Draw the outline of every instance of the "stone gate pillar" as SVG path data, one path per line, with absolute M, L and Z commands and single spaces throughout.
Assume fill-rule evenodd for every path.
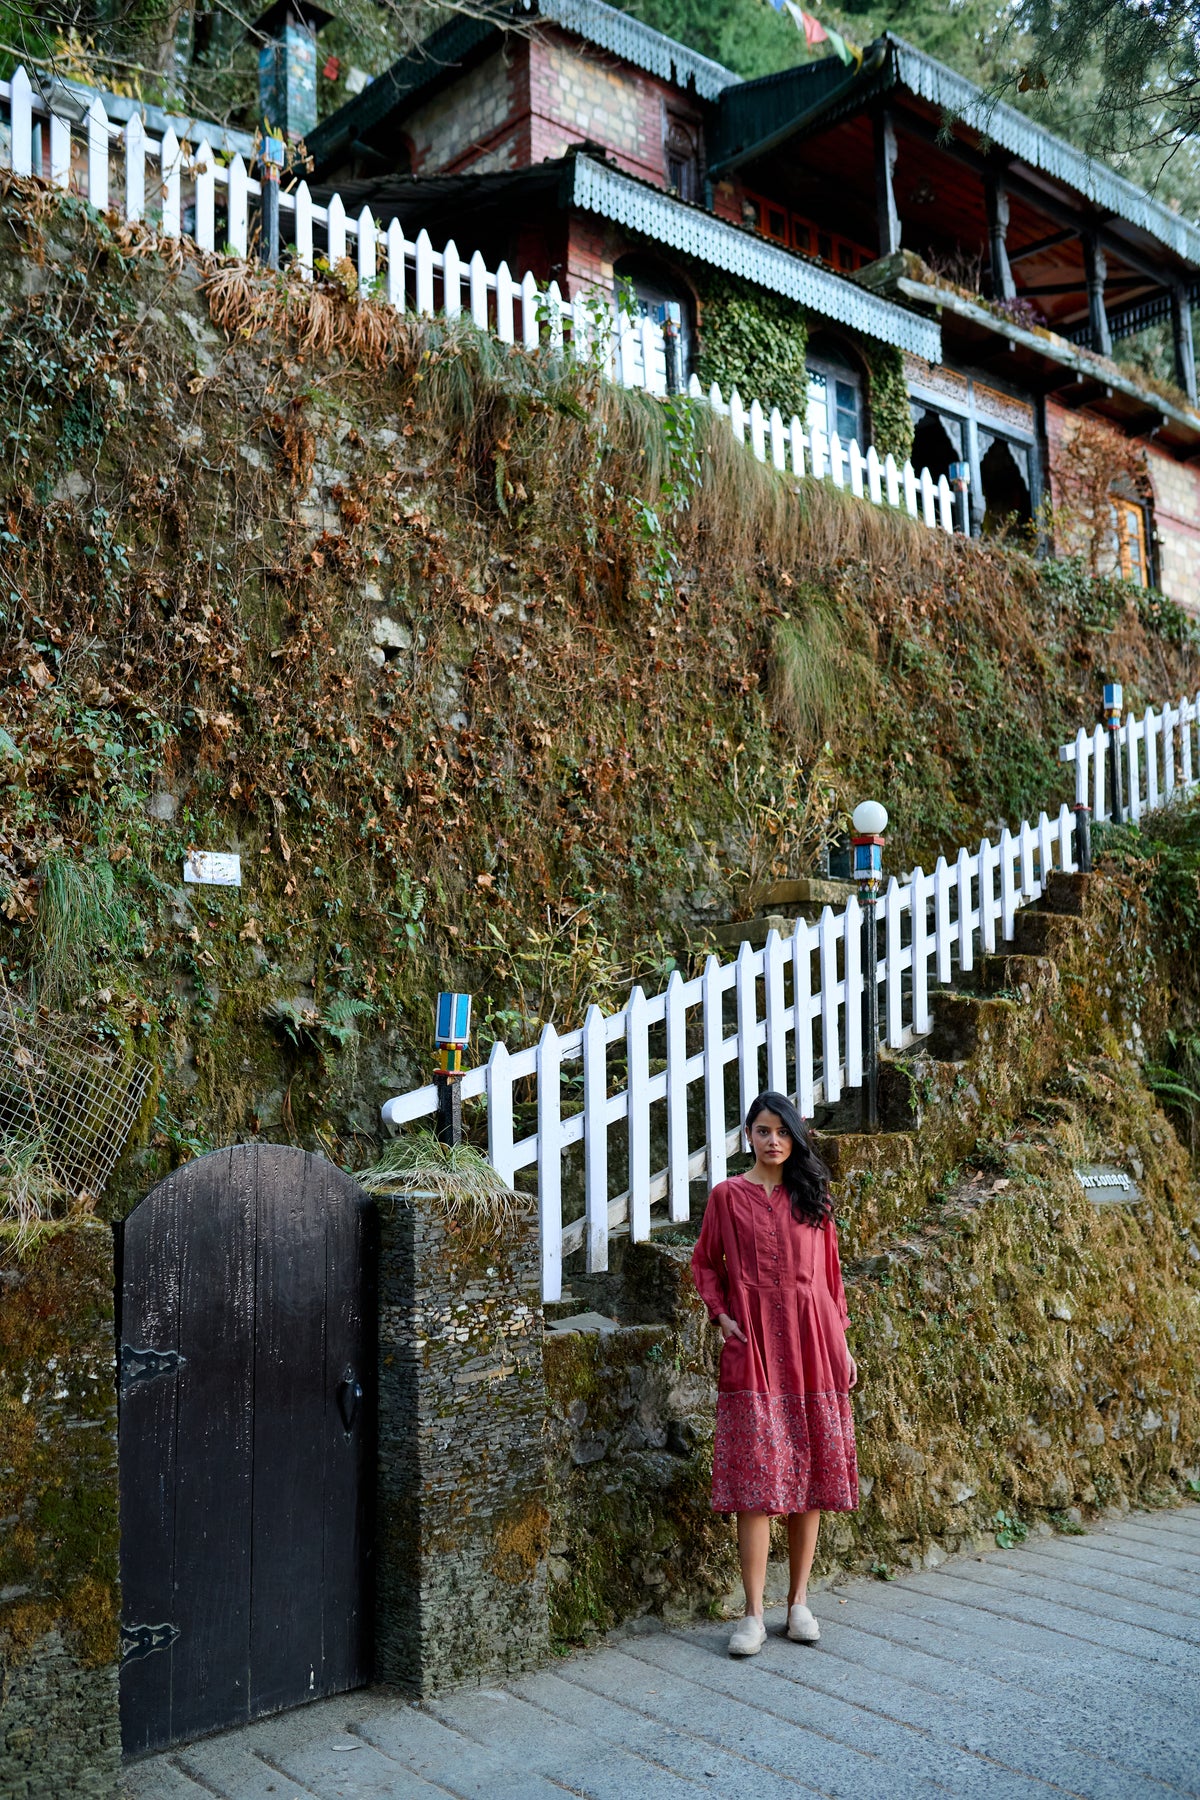
M 548 1650 L 548 1513 L 546 1503 L 546 1408 L 535 1226 L 530 1223 L 471 1233 L 451 1218 L 442 1199 L 430 1193 L 377 1194 L 380 1216 L 378 1576 L 376 1642 L 376 1677 L 421 1696 L 465 1682 L 495 1678 L 536 1664 Z

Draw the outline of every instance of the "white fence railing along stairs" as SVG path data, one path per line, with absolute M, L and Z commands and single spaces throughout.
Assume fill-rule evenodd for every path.
M 486 1100 L 489 1161 L 509 1184 L 534 1171 L 540 1228 L 543 1299 L 560 1297 L 563 1258 L 584 1246 L 588 1272 L 607 1269 L 610 1236 L 619 1231 L 645 1242 L 656 1206 L 662 1222 L 685 1224 L 691 1215 L 691 1183 L 723 1180 L 750 1102 L 765 1087 L 792 1095 L 805 1118 L 862 1086 L 864 1081 L 862 907 L 854 896 L 840 913 L 826 906 L 816 924 L 800 919 L 786 938 L 771 930 L 761 951 L 744 944 L 732 962 L 710 957 L 690 981 L 673 973 L 664 992 L 649 998 L 636 986 L 623 1009 L 607 1016 L 593 1004 L 581 1027 L 564 1033 L 547 1023 L 536 1043 L 514 1051 L 497 1041 L 487 1061 L 461 1077 L 461 1098 Z M 931 996 L 1014 938 L 1016 912 L 1040 899 L 1052 874 L 1079 869 L 1085 806 L 1099 822 L 1113 818 L 1114 769 L 1110 736 L 1100 726 L 1058 752 L 1076 768 L 1076 804 L 1002 834 L 887 884 L 877 907 L 880 1042 L 895 1052 L 932 1031 Z M 1200 762 L 1200 694 L 1125 720 L 1116 736 L 1129 819 L 1196 789 Z M 435 1115 L 438 1089 L 433 1083 L 389 1100 L 381 1112 L 393 1130 Z M 564 1197 L 582 1189 L 581 1216 L 564 1218 Z
M 424 229 L 410 242 L 395 218 L 384 229 L 366 207 L 350 214 L 337 194 L 319 204 L 303 180 L 277 192 L 281 226 L 289 235 L 293 267 L 310 281 L 322 256 L 328 268 L 352 261 L 361 294 L 377 294 L 399 312 L 467 318 L 508 344 L 573 356 L 601 368 L 616 384 L 668 394 L 668 348 L 663 325 L 649 315 L 637 318 L 585 293 L 567 301 L 554 281 L 543 290 L 530 272 L 517 279 L 503 262 L 491 272 L 477 253 L 465 260 L 452 241 L 436 251 Z M 153 138 L 136 113 L 122 126 L 110 120 L 99 95 L 57 83 L 48 99 L 22 66 L 0 84 L 0 108 L 6 107 L 12 172 L 78 191 L 102 214 L 114 209 L 124 221 L 150 224 L 165 238 L 191 237 L 201 252 L 249 256 L 264 187 L 239 153 L 226 160 L 202 133 L 196 143 L 182 142 L 172 128 Z M 848 441 L 753 400 L 747 406 L 735 388 L 726 399 L 715 383 L 705 395 L 694 375 L 686 385 L 690 398 L 704 400 L 757 459 L 794 478 L 825 480 L 867 502 L 901 511 L 930 528 L 954 533 L 956 506 L 950 480 Z M 960 494 L 959 525 L 965 523 L 965 492 Z

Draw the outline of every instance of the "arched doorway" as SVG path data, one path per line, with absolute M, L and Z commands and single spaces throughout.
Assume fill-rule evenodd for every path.
M 935 484 L 942 475 L 949 476 L 951 464 L 963 459 L 961 443 L 956 441 L 946 423 L 937 413 L 926 411 L 916 425 L 911 453 L 911 463 L 919 479 L 923 469 L 927 468 Z
M 366 1683 L 370 1676 L 376 1381 L 376 1217 L 373 1205 L 353 1180 L 325 1160 L 290 1147 L 250 1144 L 215 1152 L 182 1167 L 153 1189 L 126 1220 L 119 1237 L 120 1494 L 122 1614 L 121 1718 L 126 1752 L 148 1751 Z
M 994 535 L 1007 528 L 1029 526 L 1033 517 L 1027 470 L 1019 459 L 1019 454 L 1009 442 L 999 438 L 992 440 L 981 460 L 980 473 L 984 508 L 982 530 L 984 535 Z

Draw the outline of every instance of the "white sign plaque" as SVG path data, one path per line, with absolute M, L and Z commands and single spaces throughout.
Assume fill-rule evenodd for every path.
M 1097 1205 L 1136 1204 L 1142 1197 L 1140 1191 L 1126 1172 L 1105 1166 L 1091 1165 L 1076 1168 L 1075 1174 L 1088 1197 Z
M 221 853 L 190 849 L 183 863 L 184 883 L 241 887 L 240 855 L 236 853 Z

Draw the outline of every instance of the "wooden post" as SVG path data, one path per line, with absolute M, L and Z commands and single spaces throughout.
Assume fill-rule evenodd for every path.
M 1009 220 L 1009 204 L 1007 192 L 1000 175 L 989 175 L 985 185 L 990 251 L 992 290 L 992 299 L 1007 300 L 1016 298 L 1016 288 L 1006 248 L 1006 236 Z
M 1194 404 L 1197 399 L 1197 385 L 1190 299 L 1186 284 L 1177 282 L 1171 292 L 1171 309 L 1176 377 L 1177 382 Z
M 887 257 L 901 248 L 901 225 L 896 204 L 893 179 L 897 154 L 897 145 L 892 114 L 886 110 L 876 115 L 874 123 L 875 169 L 877 218 L 880 257 Z
M 438 1071 L 435 1076 L 437 1091 L 436 1136 L 439 1143 L 457 1147 L 462 1141 L 461 1081 L 457 1075 Z
M 1089 303 L 1089 319 L 1094 341 L 1093 347 L 1100 355 L 1111 356 L 1112 344 L 1104 302 L 1104 291 L 1107 269 L 1105 253 L 1097 238 L 1092 234 L 1084 234 L 1082 242 Z

